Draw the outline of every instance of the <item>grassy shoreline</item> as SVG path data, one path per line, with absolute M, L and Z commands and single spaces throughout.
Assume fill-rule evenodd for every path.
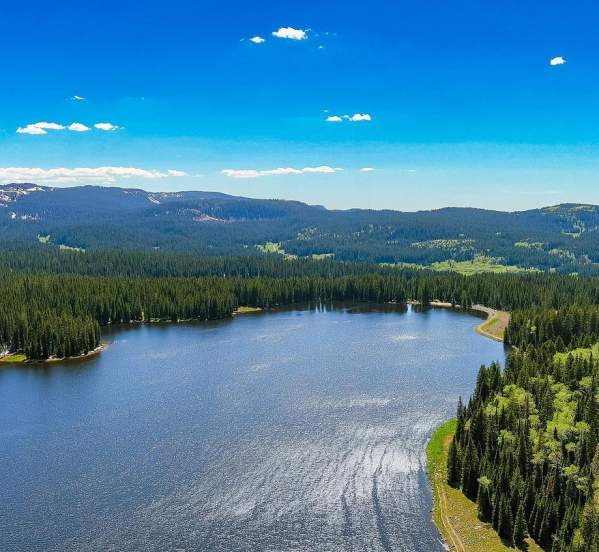
M 456 420 L 452 419 L 440 425 L 433 434 L 426 448 L 427 470 L 432 489 L 433 499 L 432 519 L 442 535 L 450 550 L 455 550 L 459 552 L 514 552 L 516 549 L 503 543 L 490 524 L 480 521 L 477 514 L 477 505 L 466 497 L 462 492 L 449 486 L 446 479 L 447 470 L 446 466 L 449 447 L 456 428 Z M 528 552 L 542 552 L 541 548 L 531 539 L 526 540 Z
M 239 306 L 234 310 L 232 314 L 234 315 L 245 314 L 249 314 L 259 312 L 261 312 L 263 309 L 259 307 L 243 306 Z
M 472 309 L 487 313 L 487 319 L 475 328 L 476 332 L 493 340 L 503 342 L 504 340 L 505 332 L 510 320 L 510 312 L 496 310 L 480 305 L 475 305 Z
M 83 354 L 74 356 L 57 358 L 53 357 L 45 359 L 30 360 L 23 353 L 17 353 L 0 356 L 0 364 L 25 364 L 48 363 L 64 361 L 82 360 L 99 355 L 102 352 L 108 347 L 108 342 L 103 341 L 100 345 L 94 349 Z

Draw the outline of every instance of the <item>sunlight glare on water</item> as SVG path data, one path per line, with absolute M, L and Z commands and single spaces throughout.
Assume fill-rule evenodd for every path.
M 503 359 L 503 346 L 473 332 L 477 319 L 467 314 L 445 310 L 414 311 L 400 307 L 362 305 L 332 309 L 296 309 L 242 316 L 224 322 L 115 328 L 106 333 L 112 344 L 101 356 L 87 362 L 4 368 L 0 372 L 0 469 L 4 475 L 0 483 L 0 549 L 10 551 L 315 551 L 440 551 L 444 549 L 430 520 L 431 496 L 425 472 L 424 446 L 434 427 L 453 414 L 458 396 L 471 393 L 480 364 Z

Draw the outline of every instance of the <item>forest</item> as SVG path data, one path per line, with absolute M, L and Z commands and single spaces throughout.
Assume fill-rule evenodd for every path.
M 546 310 L 538 309 L 515 311 L 505 339 L 513 347 L 503 372 L 497 364 L 481 367 L 474 392 L 466 406 L 459 402 L 457 412 L 457 428 L 449 450 L 447 473 L 448 483 L 477 502 L 479 519 L 491 523 L 507 545 L 523 546 L 525 536 L 530 535 L 542 548 L 556 552 L 591 552 L 599 550 L 599 412 L 597 407 L 599 375 L 599 364 L 593 354 L 593 347 L 599 340 L 599 306 L 586 304 Z
M 469 208 L 450 208 L 413 212 L 362 209 L 332 210 L 295 201 L 244 198 L 212 192 L 153 193 L 138 189 L 92 186 L 57 188 L 27 184 L 0 185 L 0 250 L 31 246 L 39 241 L 49 248 L 77 248 L 85 251 L 114 249 L 155 251 L 208 256 L 254 256 L 265 243 L 276 243 L 288 256 L 328 255 L 345 262 L 407 264 L 429 267 L 443 261 L 472 261 L 482 257 L 491 258 L 503 266 L 588 275 L 599 274 L 599 240 L 595 239 L 599 226 L 599 206 L 567 204 L 519 212 L 506 212 Z
M 36 255 L 14 252 L 1 254 L 0 285 L 0 350 L 11 353 L 21 353 L 30 359 L 76 356 L 93 350 L 100 342 L 100 326 L 118 323 L 216 319 L 230 317 L 238 306 L 271 307 L 301 302 L 321 303 L 343 301 L 404 302 L 410 300 L 426 305 L 433 300 L 448 302 L 466 308 L 478 303 L 505 310 L 515 311 L 513 328 L 508 330 L 508 339 L 515 344 L 530 338 L 517 311 L 524 309 L 552 309 L 574 305 L 599 305 L 599 287 L 597 279 L 542 273 L 464 275 L 329 261 L 298 260 L 290 261 L 268 255 L 245 258 L 201 258 L 147 253 L 97 252 L 93 253 L 61 252 L 42 249 L 43 253 Z M 537 327 L 555 329 L 556 324 L 544 319 L 541 311 Z M 597 326 L 596 314 L 591 323 Z M 571 343 L 562 337 L 564 345 Z M 586 344 L 578 338 L 576 344 Z
M 594 355 L 599 337 L 599 278 L 536 272 L 463 275 L 425 270 L 328 260 L 286 259 L 275 254 L 234 257 L 200 257 L 150 252 L 99 251 L 83 253 L 41 247 L 0 252 L 0 352 L 24 354 L 30 361 L 82 355 L 99 347 L 103 326 L 120 323 L 220 319 L 230 317 L 240 305 L 267 308 L 296 303 L 325 304 L 344 301 L 395 302 L 417 301 L 424 306 L 437 299 L 466 309 L 478 303 L 513 313 L 504 339 L 512 349 L 503 372 L 497 364 L 481 368 L 475 389 L 467 405 L 458 404 L 457 429 L 448 455 L 448 482 L 477 503 L 480 518 L 491 523 L 507 544 L 520 546 L 528 534 L 546 550 L 575 552 L 599 550 L 599 463 L 599 412 L 597 408 L 599 366 Z

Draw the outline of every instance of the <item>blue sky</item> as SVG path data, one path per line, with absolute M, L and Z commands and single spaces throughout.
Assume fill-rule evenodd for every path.
M 567 201 L 599 203 L 599 63 L 599 8 L 591 2 L 485 1 L 371 2 L 188 2 L 32 2 L 3 8 L 0 41 L 3 69 L 0 90 L 0 182 L 29 180 L 55 185 L 90 183 L 131 186 L 154 190 L 215 190 L 253 197 L 293 198 L 334 208 L 363 207 L 414 210 L 454 204 L 513 210 Z

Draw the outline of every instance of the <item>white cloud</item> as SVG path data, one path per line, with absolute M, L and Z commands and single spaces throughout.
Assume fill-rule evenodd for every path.
M 37 122 L 39 123 L 34 123 L 34 126 L 41 128 L 45 130 L 63 130 L 65 127 L 62 125 L 57 123 L 49 122 Z
M 104 131 L 113 131 L 119 129 L 120 127 L 111 123 L 105 122 L 107 123 L 98 123 L 94 124 L 94 128 Z
M 308 38 L 306 30 L 297 29 L 290 27 L 282 27 L 275 31 L 271 34 L 276 37 L 281 38 L 296 40 L 304 40 Z
M 265 42 L 265 40 L 263 37 L 259 36 L 255 36 L 251 38 L 250 37 L 249 41 L 255 44 L 260 44 Z
M 357 113 L 351 116 L 348 116 L 348 120 L 353 121 L 351 122 L 371 121 L 372 119 L 371 115 L 367 113 L 363 114 Z
M 364 167 L 359 170 L 362 172 L 372 172 L 376 170 L 375 168 L 371 167 Z
M 367 113 L 362 114 L 360 113 L 356 113 L 353 115 L 347 115 L 347 114 L 339 116 L 340 115 L 332 115 L 327 117 L 324 121 L 331 122 L 341 122 L 345 120 L 353 122 L 357 122 L 372 121 L 372 116 Z
M 326 174 L 335 173 L 342 170 L 342 168 L 326 166 L 319 166 L 315 167 L 305 167 L 300 169 L 288 167 L 284 168 L 278 168 L 267 170 L 243 169 L 225 169 L 220 172 L 227 177 L 238 178 L 255 178 L 267 176 L 278 176 L 294 174 L 294 175 L 312 173 L 324 173 Z
M 85 132 L 91 130 L 90 127 L 87 126 L 81 123 L 75 122 L 68 126 L 69 130 L 77 132 Z
M 119 179 L 139 178 L 150 179 L 187 176 L 185 172 L 176 170 L 163 171 L 142 169 L 133 167 L 102 166 L 91 168 L 50 168 L 52 169 L 17 167 L 0 167 L 0 182 L 8 183 L 31 182 L 98 182 L 111 183 Z
M 73 95 L 71 99 L 75 101 L 84 101 L 86 98 L 79 95 Z
M 24 127 L 19 127 L 16 132 L 20 134 L 24 134 L 39 135 L 47 134 L 47 130 L 62 130 L 66 127 L 57 123 L 49 122 L 40 122 L 36 123 L 29 124 Z
M 48 133 L 45 130 L 34 125 L 28 125 L 24 127 L 18 127 L 16 131 L 17 133 L 21 134 L 40 135 L 44 135 Z
M 566 63 L 566 60 L 561 56 L 558 56 L 551 58 L 549 63 L 552 66 L 562 65 Z

